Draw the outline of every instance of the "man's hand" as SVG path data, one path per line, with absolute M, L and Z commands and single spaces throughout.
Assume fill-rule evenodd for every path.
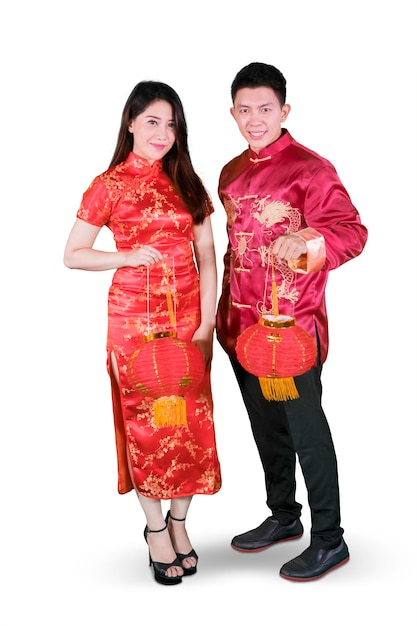
M 305 241 L 300 237 L 295 234 L 281 235 L 274 243 L 271 249 L 272 253 L 278 257 L 282 261 L 288 262 L 290 260 L 296 260 L 303 255 L 307 255 L 307 246 Z

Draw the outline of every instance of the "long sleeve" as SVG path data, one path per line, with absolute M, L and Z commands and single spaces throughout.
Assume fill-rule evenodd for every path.
M 324 269 L 333 270 L 361 253 L 367 240 L 368 233 L 366 227 L 362 224 L 357 210 L 353 205 L 334 168 L 329 166 L 320 169 L 312 179 L 306 192 L 304 208 L 304 219 L 308 227 L 313 228 L 324 238 L 325 250 L 325 258 Z

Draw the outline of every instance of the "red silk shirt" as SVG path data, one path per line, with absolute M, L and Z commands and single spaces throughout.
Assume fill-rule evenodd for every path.
M 328 324 L 325 300 L 325 289 L 329 272 L 361 253 L 367 240 L 367 231 L 331 163 L 294 140 L 285 128 L 278 140 L 257 154 L 249 148 L 225 165 L 221 172 L 218 192 L 226 212 L 229 244 L 225 255 L 222 291 L 217 314 L 217 336 L 221 345 L 232 358 L 236 358 L 235 347 L 237 336 L 263 316 L 273 313 L 272 278 L 276 281 L 279 313 L 295 317 L 297 324 L 319 341 L 321 364 L 328 355 Z M 284 263 L 269 253 L 272 245 L 280 235 L 296 233 L 306 241 L 308 251 L 306 257 L 294 262 Z

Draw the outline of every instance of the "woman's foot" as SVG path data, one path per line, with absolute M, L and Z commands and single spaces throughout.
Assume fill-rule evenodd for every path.
M 144 533 L 145 539 L 149 548 L 149 555 L 150 565 L 153 565 L 156 580 L 164 584 L 174 584 L 181 581 L 181 577 L 184 575 L 184 571 L 173 547 L 167 526 L 157 530 L 153 530 L 146 527 Z
M 179 560 L 180 560 L 183 570 L 185 576 L 196 573 L 197 569 L 198 556 L 192 547 L 185 527 L 185 518 L 176 518 L 171 515 L 169 510 L 166 517 L 166 524 L 167 524 L 173 547 Z

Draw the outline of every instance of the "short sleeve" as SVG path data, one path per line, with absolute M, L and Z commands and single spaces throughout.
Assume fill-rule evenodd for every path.
M 109 191 L 106 187 L 101 177 L 96 177 L 83 195 L 81 203 L 77 213 L 77 218 L 78 218 L 93 225 L 101 227 L 107 224 L 110 218 L 113 203 Z

